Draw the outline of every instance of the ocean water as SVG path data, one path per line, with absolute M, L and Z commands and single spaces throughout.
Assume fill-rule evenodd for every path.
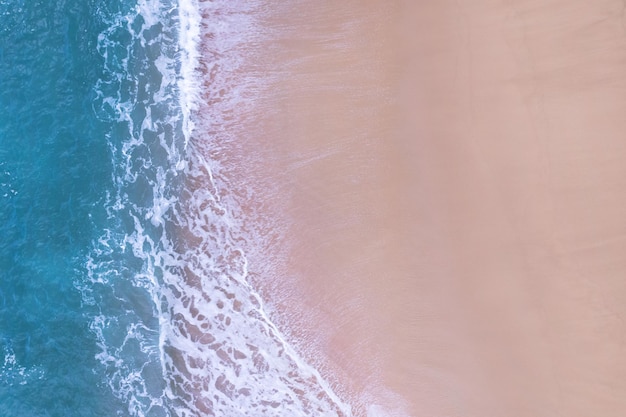
M 0 416 L 73 416 L 350 416 L 353 410 L 315 369 L 304 361 L 272 322 L 250 281 L 246 253 L 259 237 L 245 227 L 240 206 L 211 151 L 216 136 L 229 134 L 225 120 L 242 101 L 233 75 L 242 59 L 235 46 L 250 38 L 255 23 L 250 2 L 171 0 L 0 0 Z M 200 106 L 209 96 L 212 106 Z

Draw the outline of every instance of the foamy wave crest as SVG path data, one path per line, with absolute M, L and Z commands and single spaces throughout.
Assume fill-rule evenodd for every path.
M 95 88 L 94 110 L 101 120 L 112 125 L 108 137 L 114 174 L 106 203 L 108 214 L 106 231 L 95 244 L 87 262 L 88 278 L 76 286 L 82 291 L 84 304 L 93 316 L 91 326 L 100 346 L 98 357 L 106 372 L 106 383 L 112 391 L 128 408 L 120 415 L 143 416 L 181 416 L 190 414 L 174 400 L 164 376 L 165 315 L 160 292 L 162 277 L 155 267 L 163 256 L 161 241 L 167 240 L 166 217 L 176 199 L 177 190 L 183 187 L 185 156 L 184 113 L 181 109 L 181 50 L 178 42 L 181 19 L 177 3 L 155 0 L 142 0 L 126 10 L 110 15 L 107 30 L 99 36 L 98 49 L 104 60 L 105 72 Z
M 254 244 L 254 237 L 244 227 L 236 195 L 221 175 L 219 162 L 211 158 L 211 137 L 228 136 L 228 120 L 245 95 L 234 76 L 242 58 L 236 51 L 255 29 L 251 2 L 211 1 L 200 6 L 192 0 L 143 0 L 126 12 L 117 14 L 99 40 L 98 48 L 106 64 L 106 74 L 96 87 L 95 113 L 112 125 L 109 141 L 115 172 L 106 205 L 109 213 L 107 230 L 95 244 L 87 263 L 89 277 L 76 285 L 82 292 L 84 303 L 93 316 L 91 326 L 101 348 L 98 358 L 106 370 L 108 387 L 127 405 L 129 416 L 352 416 L 351 407 L 339 399 L 327 382 L 295 352 L 266 314 L 262 299 L 251 285 L 245 249 Z M 202 126 L 210 136 L 194 135 L 194 125 L 201 100 L 210 101 L 209 113 Z M 197 48 L 202 29 L 210 44 L 201 66 Z

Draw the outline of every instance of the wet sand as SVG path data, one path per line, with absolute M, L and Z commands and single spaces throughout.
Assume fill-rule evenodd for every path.
M 626 279 L 626 116 L 626 25 L 623 2 L 598 0 L 432 1 L 295 1 L 264 17 L 263 25 L 275 31 L 254 74 L 264 74 L 275 81 L 256 102 L 260 113 L 248 116 L 241 129 L 255 130 L 244 143 L 255 155 L 239 175 L 257 179 L 255 201 L 261 216 L 282 225 L 264 249 L 275 254 L 270 263 L 259 254 L 251 265 L 274 276 L 257 281 L 280 323 L 290 330 L 291 338 L 354 405 L 358 415 L 366 415 L 367 403 L 379 403 L 401 415 L 422 416 L 622 416 L 626 410 Z M 402 398 L 384 392 L 385 387 Z

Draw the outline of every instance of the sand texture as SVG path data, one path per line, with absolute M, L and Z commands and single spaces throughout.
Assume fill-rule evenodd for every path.
M 246 169 L 272 185 L 271 192 L 258 192 L 258 204 L 285 227 L 283 236 L 272 242 L 282 287 L 265 283 L 265 294 L 275 306 L 291 311 L 284 318 L 310 357 L 317 355 L 324 373 L 345 387 L 343 395 L 366 399 L 355 410 L 366 416 L 366 403 L 376 400 L 391 409 L 404 406 L 399 399 L 379 394 L 384 386 L 405 399 L 405 416 L 622 416 L 626 411 L 626 116 L 626 23 L 623 2 L 602 0 L 346 1 L 293 2 L 263 23 L 275 31 L 263 65 L 275 81 L 258 102 L 260 114 L 247 120 L 258 132 L 248 142 L 260 156 Z

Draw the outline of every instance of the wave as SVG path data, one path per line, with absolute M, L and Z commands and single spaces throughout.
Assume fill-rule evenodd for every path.
M 228 128 L 228 121 L 246 98 L 242 86 L 253 81 L 237 80 L 237 69 L 244 59 L 242 45 L 258 33 L 253 11 L 261 5 L 228 1 L 198 2 L 191 0 L 143 0 L 110 18 L 108 29 L 99 36 L 98 48 L 105 65 L 105 75 L 95 87 L 94 113 L 111 127 L 107 136 L 114 173 L 106 202 L 107 224 L 86 261 L 89 276 L 75 284 L 82 294 L 100 350 L 98 358 L 105 371 L 108 387 L 128 408 L 125 412 L 133 416 L 351 416 L 351 406 L 340 399 L 328 382 L 296 352 L 268 316 L 263 301 L 251 283 L 246 252 L 261 238 L 245 227 L 245 211 L 221 168 L 219 157 L 211 158 L 215 141 L 237 141 Z M 210 41 L 210 48 L 199 51 L 200 38 Z M 201 116 L 202 132 L 195 126 Z

